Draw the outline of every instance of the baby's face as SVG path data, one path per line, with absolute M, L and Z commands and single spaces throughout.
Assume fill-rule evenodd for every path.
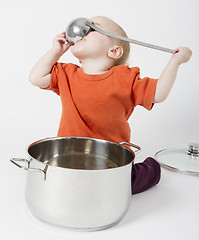
M 77 41 L 71 48 L 71 50 L 72 54 L 80 60 L 88 58 L 91 59 L 101 58 L 106 57 L 109 50 L 114 44 L 114 39 L 106 36 L 96 31 L 91 31 L 81 40 Z M 98 27 L 106 31 L 112 32 L 116 32 L 115 31 L 117 27 L 113 21 L 104 17 L 94 17 L 90 19 L 92 20 L 92 22 Z

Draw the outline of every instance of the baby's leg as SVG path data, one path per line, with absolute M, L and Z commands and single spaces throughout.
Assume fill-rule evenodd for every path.
M 132 194 L 134 194 L 142 192 L 150 188 L 158 183 L 160 179 L 161 172 L 159 163 L 152 158 L 151 157 L 147 157 L 145 161 L 141 163 L 133 164 L 132 169 L 131 183 L 132 185 Z

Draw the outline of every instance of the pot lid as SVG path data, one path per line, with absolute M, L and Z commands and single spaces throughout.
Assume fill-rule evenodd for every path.
M 199 144 L 195 143 L 190 143 L 188 149 L 165 149 L 160 151 L 155 154 L 155 159 L 159 162 L 161 166 L 173 171 L 193 175 L 199 176 Z

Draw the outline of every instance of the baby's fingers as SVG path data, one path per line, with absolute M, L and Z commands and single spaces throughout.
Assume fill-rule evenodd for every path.
M 57 41 L 61 43 L 65 43 L 67 41 L 65 37 L 61 36 L 57 36 L 56 38 L 56 42 Z
M 182 51 L 183 51 L 187 58 L 190 58 L 192 54 L 192 51 L 187 47 L 182 47 Z
M 65 43 L 67 40 L 66 39 L 64 31 L 63 33 L 56 35 L 55 39 L 53 40 L 60 42 L 61 43 Z
M 187 48 L 186 47 L 186 51 L 191 55 L 192 55 L 192 53 L 191 49 Z
M 178 48 L 174 50 L 173 54 L 175 54 L 179 52 L 179 49 Z

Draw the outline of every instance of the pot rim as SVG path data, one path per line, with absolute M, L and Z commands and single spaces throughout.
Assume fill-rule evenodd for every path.
M 29 161 L 35 160 L 40 163 L 45 165 L 46 166 L 50 167 L 54 167 L 63 169 L 79 171 L 93 171 L 110 170 L 118 169 L 124 167 L 125 167 L 134 163 L 135 157 L 135 152 L 129 148 L 122 145 L 126 144 L 130 144 L 126 142 L 121 142 L 122 144 L 111 141 L 109 141 L 104 139 L 85 137 L 69 136 L 67 137 L 49 137 L 38 140 L 37 140 L 29 145 L 26 149 L 26 151 L 28 155 L 31 160 Z M 30 155 L 28 149 L 33 146 L 42 142 L 49 141 L 58 140 L 62 139 L 83 139 L 95 141 L 107 143 L 107 142 L 111 144 L 117 145 L 123 149 L 129 151 L 132 155 L 133 153 L 133 160 L 128 163 L 124 165 L 112 168 L 100 169 L 82 169 L 70 168 L 66 168 L 58 166 L 54 166 L 47 163 L 42 162 L 35 158 Z

